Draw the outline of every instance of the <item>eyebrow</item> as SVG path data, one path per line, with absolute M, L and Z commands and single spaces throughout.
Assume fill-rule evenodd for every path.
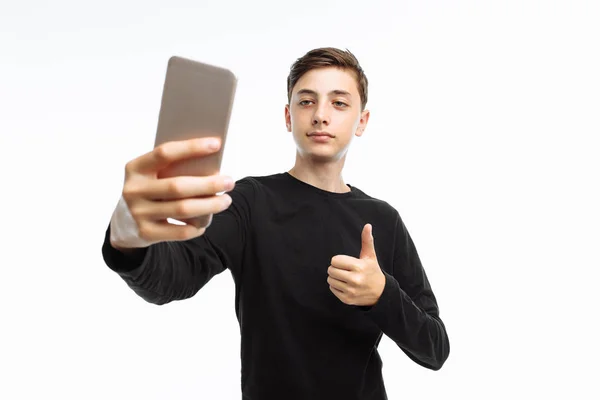
M 351 97 L 351 93 L 347 91 L 343 90 L 336 89 L 329 92 L 329 95 L 342 95 Z M 307 94 L 316 96 L 318 95 L 316 91 L 309 89 L 301 89 L 296 93 L 299 95 L 303 94 Z

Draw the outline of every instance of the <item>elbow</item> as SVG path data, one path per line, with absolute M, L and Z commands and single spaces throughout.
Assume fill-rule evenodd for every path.
M 154 292 L 146 290 L 139 288 L 132 288 L 135 293 L 141 298 L 148 303 L 159 306 L 164 305 L 171 302 L 173 300 L 166 296 L 160 295 Z
M 161 306 L 166 304 L 170 302 L 170 301 L 160 298 L 144 298 L 145 301 L 153 305 Z
M 433 340 L 433 347 L 431 353 L 431 362 L 429 368 L 434 371 L 439 371 L 443 366 L 446 362 L 449 356 L 450 352 L 450 345 L 448 335 L 444 323 L 438 318 L 434 317 L 436 329 L 435 328 L 436 333 Z
M 448 337 L 445 330 L 443 327 L 437 330 L 435 335 L 427 335 L 427 340 L 423 341 L 420 347 L 421 351 L 416 351 L 411 354 L 411 353 L 404 351 L 409 355 L 411 359 L 424 368 L 434 371 L 440 371 L 445 364 L 450 354 L 450 346 Z
M 441 370 L 447 359 L 447 355 L 446 357 L 441 357 L 432 361 L 428 366 L 427 368 L 433 371 L 437 371 Z
M 423 367 L 432 371 L 438 371 L 442 369 L 446 362 L 448 358 L 449 354 L 449 350 L 444 353 L 435 354 L 433 358 L 421 358 L 417 359 L 416 357 L 411 357 L 415 362 Z
M 445 339 L 429 351 L 422 353 L 412 352 L 405 348 L 401 347 L 405 354 L 417 364 L 427 369 L 434 371 L 440 371 L 445 364 L 449 356 L 450 351 L 447 339 Z
M 446 362 L 449 356 L 450 352 L 450 347 L 448 337 L 444 333 L 442 340 L 438 344 L 435 349 L 433 358 L 430 362 L 428 368 L 434 371 L 439 371 L 443 366 Z

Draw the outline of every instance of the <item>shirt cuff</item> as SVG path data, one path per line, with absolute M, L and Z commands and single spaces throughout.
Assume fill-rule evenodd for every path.
M 143 248 L 131 254 L 126 254 L 114 248 L 110 243 L 110 223 L 105 234 L 104 242 L 102 248 L 102 252 L 103 258 L 107 266 L 112 270 L 120 274 L 129 274 L 135 270 L 142 267 L 146 263 L 150 253 L 149 248 Z

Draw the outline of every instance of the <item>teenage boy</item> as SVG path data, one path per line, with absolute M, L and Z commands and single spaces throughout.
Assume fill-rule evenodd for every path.
M 343 180 L 342 171 L 351 141 L 364 133 L 370 114 L 367 108 L 367 78 L 352 52 L 323 47 L 308 52 L 293 64 L 287 81 L 288 103 L 285 107 L 285 123 L 297 146 L 295 164 L 289 171 L 266 176 L 246 177 L 235 182 L 225 176 L 157 178 L 158 171 L 172 163 L 191 157 L 201 157 L 216 151 L 221 143 L 207 138 L 167 143 L 127 163 L 122 195 L 107 230 L 103 250 L 104 261 L 143 299 L 159 305 L 192 297 L 213 277 L 228 268 L 235 282 L 235 309 L 241 330 L 241 387 L 244 400 L 387 399 L 378 347 L 384 333 L 414 362 L 433 371 L 441 368 L 449 354 L 449 341 L 433 292 L 413 242 L 398 212 L 388 203 L 371 197 Z M 200 215 L 213 215 L 207 226 L 196 226 L 192 221 Z M 256 147 L 269 138 L 264 132 L 254 130 Z M 169 224 L 167 218 L 191 222 L 185 225 Z

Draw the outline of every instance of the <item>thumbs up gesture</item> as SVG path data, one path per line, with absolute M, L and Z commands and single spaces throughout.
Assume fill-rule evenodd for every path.
M 363 229 L 362 234 L 362 246 L 359 258 L 343 255 L 337 255 L 332 258 L 331 263 L 328 269 L 328 276 L 327 281 L 333 294 L 344 303 L 349 305 L 366 306 L 372 306 L 378 301 L 383 291 L 386 279 L 378 263 L 374 245 L 374 239 L 372 233 L 372 225 L 366 224 Z

